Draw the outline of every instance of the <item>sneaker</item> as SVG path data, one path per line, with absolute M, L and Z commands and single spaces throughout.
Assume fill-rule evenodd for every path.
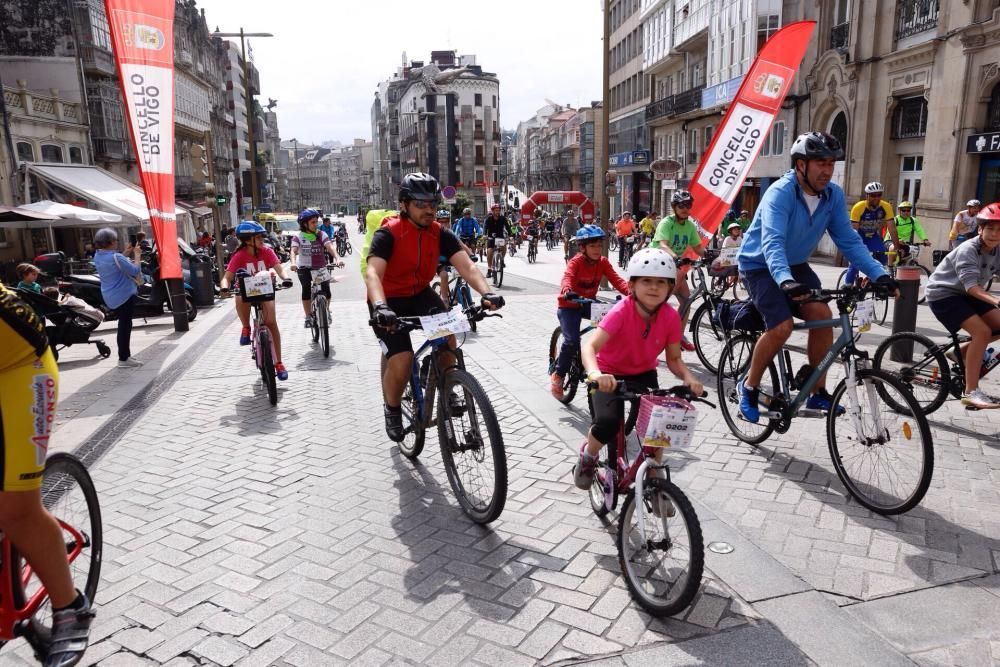
M 587 442 L 585 440 L 580 450 L 579 459 L 573 470 L 574 478 L 574 484 L 579 488 L 583 490 L 590 489 L 594 479 L 596 468 L 599 463 L 599 457 L 590 455 L 586 451 Z
M 384 404 L 385 427 L 388 438 L 394 442 L 401 442 L 404 438 L 404 432 L 401 407 L 392 408 Z
M 308 329 L 312 328 L 314 324 L 312 316 L 308 316 L 304 318 L 304 328 Z
M 651 495 L 651 511 L 653 515 L 659 518 L 673 518 L 676 514 L 676 509 L 668 495 L 662 492 L 657 491 Z M 661 468 L 656 468 L 651 470 L 650 479 L 667 479 L 666 470 Z
M 961 399 L 961 404 L 971 407 L 981 409 L 987 409 L 1000 408 L 1000 403 L 994 398 L 979 389 L 964 393 Z
M 680 344 L 682 351 L 690 352 L 695 350 L 695 346 L 688 340 L 686 336 L 683 336 Z
M 243 327 L 241 331 L 240 340 L 240 346 L 246 346 L 250 345 L 251 341 L 251 331 L 250 327 Z
M 493 272 L 490 268 L 487 272 L 486 278 L 488 279 L 493 277 Z
M 824 389 L 812 395 L 807 399 L 806 407 L 809 409 L 820 410 L 828 412 L 831 406 L 831 395 Z M 845 414 L 846 411 L 843 405 L 837 405 L 837 415 Z
M 88 646 L 90 626 L 95 615 L 89 602 L 84 595 L 82 608 L 70 608 L 54 612 L 52 621 L 51 642 L 48 654 L 43 663 L 45 667 L 68 667 L 79 662 Z
M 563 383 L 563 378 L 557 373 L 552 373 L 550 379 L 551 383 L 550 390 L 552 395 L 559 400 L 562 400 L 564 396 Z
M 283 363 L 276 363 L 274 366 L 276 376 L 280 380 L 284 381 L 288 379 L 288 373 Z
M 120 368 L 137 368 L 143 366 L 142 362 L 139 361 L 132 358 L 129 358 L 124 360 L 119 360 L 117 366 Z
M 742 380 L 737 383 L 736 389 L 739 400 L 739 410 L 742 417 L 748 422 L 755 423 L 759 422 L 760 414 L 758 404 L 759 389 L 755 389 L 751 390 L 746 387 L 745 382 Z

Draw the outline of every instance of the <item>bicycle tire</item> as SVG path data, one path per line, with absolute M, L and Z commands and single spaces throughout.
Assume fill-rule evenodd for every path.
M 698 357 L 705 369 L 714 374 L 718 374 L 718 360 L 726 343 L 725 333 L 714 323 L 711 302 L 704 300 L 691 319 L 690 329 L 692 334 L 692 340 Z
M 347 254 L 349 255 L 353 254 L 353 249 L 352 245 L 348 240 L 346 243 L 345 241 L 345 246 Z
M 736 390 L 736 382 L 741 381 L 748 369 L 755 339 L 748 335 L 742 334 L 731 338 L 720 356 L 717 374 L 717 388 L 720 406 L 725 421 L 731 432 L 739 439 L 751 445 L 759 444 L 768 438 L 775 429 L 775 420 L 769 420 L 763 425 L 759 420 L 756 424 L 745 420 L 739 415 L 739 400 Z M 779 387 L 778 376 L 775 365 L 772 361 L 768 366 L 765 378 L 770 378 L 770 386 L 765 385 L 762 381 L 761 393 L 776 394 Z
M 422 452 L 425 444 L 426 424 L 418 419 L 419 411 L 414 396 L 412 380 L 405 385 L 401 401 L 401 409 L 403 414 L 404 428 L 404 440 L 396 444 L 401 454 L 411 460 L 415 460 Z M 380 354 L 380 384 L 385 372 L 386 362 L 385 356 Z M 432 403 L 427 401 L 428 393 L 425 393 L 425 403 L 432 406 Z M 409 419 L 410 428 L 406 426 Z
M 577 352 L 571 364 L 569 369 L 563 379 L 563 397 L 559 401 L 565 405 L 571 403 L 575 396 L 583 375 L 579 360 L 579 352 Z M 560 353 L 562 332 L 560 327 L 556 327 L 550 339 L 549 358 L 549 375 L 555 373 L 557 360 Z
M 939 409 L 947 398 L 952 384 L 950 364 L 938 345 L 925 336 L 912 332 L 899 332 L 888 337 L 877 347 L 873 359 L 873 367 L 893 374 L 905 385 L 917 401 L 924 415 L 928 415 Z M 896 411 L 905 411 L 908 406 L 895 402 L 894 397 L 887 392 L 882 398 Z M 903 361 L 896 361 L 892 358 L 894 354 L 909 358 Z
M 85 466 L 77 457 L 65 452 L 50 455 L 46 460 L 42 489 L 43 506 L 59 520 L 73 527 L 84 539 L 84 546 L 80 553 L 70 564 L 71 575 L 75 586 L 85 594 L 91 603 L 95 602 L 100 578 L 103 550 L 103 530 L 100 506 L 95 486 Z M 26 561 L 12 546 L 12 598 L 15 607 L 23 607 L 41 585 L 36 575 L 31 576 L 25 588 L 23 573 Z M 50 600 L 46 599 L 33 617 L 29 620 L 33 647 L 47 651 L 51 638 L 52 617 Z M 76 539 L 63 528 L 68 552 L 77 545 Z M 69 515 L 79 508 L 86 508 L 86 521 L 80 521 Z
M 261 359 L 260 368 L 261 376 L 267 392 L 269 402 L 273 405 L 277 405 L 277 393 L 276 376 L 272 354 L 270 335 L 266 328 L 262 328 L 259 335 L 259 339 Z
M 330 342 L 329 317 L 329 312 L 324 298 L 322 301 L 322 308 L 317 309 L 318 316 L 319 340 L 322 353 L 324 358 L 328 358 L 330 354 Z
M 893 515 L 905 512 L 917 505 L 924 497 L 932 479 L 934 454 L 929 425 L 918 404 L 903 383 L 891 373 L 876 369 L 859 369 L 857 373 L 860 403 L 857 411 L 862 412 L 867 402 L 872 411 L 871 433 L 863 424 L 863 434 L 854 433 L 854 440 L 860 448 L 856 456 L 845 447 L 850 438 L 841 443 L 837 436 L 838 424 L 850 428 L 852 407 L 844 403 L 847 413 L 839 416 L 834 406 L 841 405 L 847 386 L 847 378 L 842 379 L 832 393 L 831 408 L 827 418 L 827 436 L 830 455 L 837 474 L 852 497 L 863 507 L 882 515 Z M 917 451 L 912 442 L 914 435 L 919 435 L 921 460 L 912 491 L 896 494 L 896 484 L 892 483 L 893 493 L 883 494 L 888 497 L 903 496 L 888 502 L 877 500 L 866 490 L 872 487 L 874 475 L 895 468 L 894 464 L 879 457 L 868 474 L 856 475 L 847 470 L 847 460 L 872 459 L 876 453 L 885 449 L 888 442 L 874 444 L 860 442 L 875 437 L 905 439 L 904 445 L 896 450 L 895 458 L 900 461 L 899 455 Z M 905 411 L 900 412 L 876 405 L 875 397 L 885 395 L 890 389 L 897 394 L 894 399 L 898 403 L 903 400 L 909 405 Z M 898 427 L 886 427 L 883 422 L 894 414 L 905 419 Z M 882 422 L 881 432 L 875 433 L 875 420 Z M 862 393 L 862 389 L 871 383 L 881 383 Z M 863 420 L 865 415 L 859 414 L 858 419 Z
M 668 518 L 655 517 L 651 511 L 651 501 L 644 498 L 646 543 L 642 543 L 635 512 L 636 502 L 634 487 L 626 496 L 619 519 L 617 543 L 619 565 L 631 596 L 645 610 L 654 616 L 661 617 L 677 614 L 688 607 L 699 589 L 704 571 L 704 545 L 700 523 L 691 502 L 675 484 L 665 479 L 648 479 L 644 485 L 644 496 L 651 497 L 655 494 L 662 494 L 668 497 L 675 510 L 675 516 Z M 651 549 L 652 543 L 668 552 L 683 553 L 685 545 L 689 558 L 687 566 L 676 569 L 669 568 L 655 558 L 656 549 Z M 651 585 L 644 585 L 644 574 L 660 575 L 658 580 L 654 579 Z M 650 539 L 650 533 L 662 528 L 662 539 Z M 686 546 L 679 538 L 683 533 L 687 538 Z
M 467 283 L 463 283 L 459 292 L 459 299 L 465 302 L 462 304 L 462 309 L 467 310 L 473 306 L 471 291 Z M 476 332 L 478 323 L 474 318 L 469 318 L 471 332 Z
M 460 369 L 452 369 L 445 374 L 439 385 L 437 425 L 442 459 L 452 489 L 464 512 L 476 523 L 484 524 L 494 521 L 502 512 L 505 504 L 508 486 L 507 459 L 501 432 L 493 407 L 479 382 L 469 373 Z M 489 457 L 493 463 L 492 480 L 472 488 L 472 479 L 463 479 L 465 468 L 474 469 L 474 476 L 482 481 L 479 464 L 485 464 Z M 456 388 L 462 391 L 461 399 L 464 403 L 459 408 L 453 392 Z M 488 446 L 482 442 L 483 426 L 489 439 Z M 459 430 L 453 422 L 456 417 L 462 417 Z M 457 442 L 459 433 L 463 441 L 462 445 Z
M 618 246 L 618 241 L 616 236 L 612 234 L 609 238 L 609 250 L 617 250 Z
M 318 314 L 321 308 L 325 310 L 327 306 L 325 296 L 319 294 L 312 300 L 311 312 L 310 312 L 312 323 L 311 329 L 313 342 L 315 343 L 319 342 L 321 328 Z

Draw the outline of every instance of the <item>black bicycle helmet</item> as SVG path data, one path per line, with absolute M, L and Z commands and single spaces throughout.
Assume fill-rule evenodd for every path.
M 793 168 L 797 159 L 811 160 L 816 159 L 826 159 L 843 160 L 845 156 L 844 149 L 837 138 L 827 133 L 813 131 L 801 134 L 792 145 L 790 153 Z
M 403 202 L 411 200 L 428 201 L 432 201 L 436 202 L 440 200 L 440 191 L 439 184 L 436 178 L 429 174 L 418 172 L 405 175 L 401 183 L 399 193 L 399 201 Z

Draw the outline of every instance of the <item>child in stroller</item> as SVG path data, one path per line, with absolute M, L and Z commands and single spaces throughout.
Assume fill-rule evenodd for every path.
M 90 334 L 103 322 L 103 314 L 79 299 L 67 295 L 62 299 L 56 287 L 48 287 L 40 294 L 27 290 L 17 289 L 19 296 L 47 321 L 46 332 L 54 357 L 58 360 L 60 350 L 75 344 L 93 344 L 97 346 L 98 353 L 104 358 L 110 357 L 111 348 L 103 340 L 90 340 Z

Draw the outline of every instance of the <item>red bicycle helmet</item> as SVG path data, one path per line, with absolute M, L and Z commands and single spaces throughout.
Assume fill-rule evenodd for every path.
M 1000 202 L 996 202 L 984 206 L 980 211 L 977 216 L 978 225 L 981 227 L 992 221 L 1000 221 Z

